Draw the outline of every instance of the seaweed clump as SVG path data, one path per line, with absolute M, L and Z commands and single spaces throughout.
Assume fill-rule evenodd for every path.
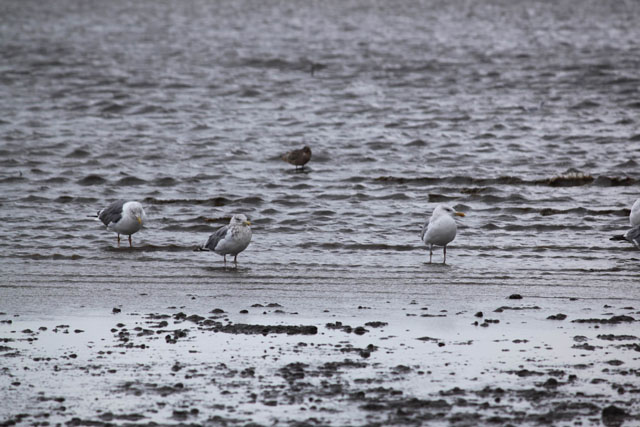
M 547 180 L 547 184 L 553 187 L 563 187 L 580 186 L 590 184 L 595 180 L 593 176 L 576 170 L 569 170 L 563 174 L 552 177 Z

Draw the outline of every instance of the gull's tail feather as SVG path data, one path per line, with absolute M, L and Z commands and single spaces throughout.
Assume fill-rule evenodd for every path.
M 625 239 L 632 243 L 636 248 L 640 249 L 640 225 L 639 225 L 629 230 L 625 235 Z
M 625 240 L 633 244 L 636 248 L 640 249 L 640 225 L 634 227 L 628 231 L 623 235 L 616 235 L 610 238 L 610 240 Z

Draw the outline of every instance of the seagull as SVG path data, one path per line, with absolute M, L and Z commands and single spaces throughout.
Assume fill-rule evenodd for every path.
M 639 225 L 640 225 L 640 199 L 637 199 L 632 206 L 630 213 L 629 219 L 631 227 L 635 227 Z
M 428 222 L 423 227 L 421 237 L 425 244 L 429 245 L 430 255 L 429 263 L 432 263 L 433 246 L 443 246 L 443 253 L 444 255 L 443 264 L 446 264 L 446 246 L 456 237 L 457 226 L 454 217 L 457 216 L 464 217 L 465 213 L 457 212 L 452 208 L 445 205 L 439 204 L 434 210 Z
M 235 256 L 233 263 L 237 265 L 237 255 L 246 249 L 250 243 L 252 236 L 252 232 L 250 227 L 251 223 L 244 214 L 237 214 L 232 216 L 229 224 L 220 228 L 210 236 L 205 244 L 200 247 L 200 250 L 211 251 L 224 256 L 224 262 L 226 265 L 226 254 Z
M 291 164 L 296 166 L 296 170 L 300 165 L 304 170 L 304 165 L 310 161 L 311 155 L 311 150 L 309 146 L 305 146 L 301 149 L 293 150 L 282 155 L 281 159 Z
M 117 200 L 106 208 L 98 211 L 97 218 L 106 226 L 108 230 L 113 231 L 117 233 L 117 239 L 118 247 L 120 247 L 120 234 L 128 235 L 129 244 L 132 248 L 132 242 L 131 235 L 135 233 L 141 229 L 146 218 L 146 215 L 142 206 L 139 202 L 131 201 Z
M 633 244 L 636 248 L 640 249 L 640 200 L 638 198 L 632 206 L 629 217 L 629 223 L 632 228 L 622 235 L 616 235 L 610 238 L 610 240 L 625 240 Z
M 610 240 L 625 240 L 633 244 L 636 248 L 640 249 L 640 225 L 639 225 L 632 228 L 622 235 L 613 236 Z

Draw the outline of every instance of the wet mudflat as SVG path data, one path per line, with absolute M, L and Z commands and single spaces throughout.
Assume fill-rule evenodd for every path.
M 639 309 L 617 298 L 593 300 L 568 297 L 551 298 L 509 294 L 482 299 L 454 300 L 442 295 L 363 297 L 338 306 L 318 300 L 260 299 L 257 292 L 248 299 L 224 294 L 184 293 L 176 289 L 173 298 L 178 305 L 149 310 L 156 303 L 151 295 L 132 296 L 116 306 L 81 314 L 86 307 L 53 308 L 53 316 L 22 316 L 18 310 L 3 313 L 0 319 L 4 423 L 94 425 L 167 423 L 171 424 L 264 425 L 416 425 L 539 424 L 632 425 L 640 421 L 640 338 L 638 332 Z

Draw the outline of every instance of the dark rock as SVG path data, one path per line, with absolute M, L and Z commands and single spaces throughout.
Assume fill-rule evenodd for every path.
M 426 336 L 424 337 L 417 338 L 417 340 L 424 341 L 428 341 L 438 343 L 440 341 L 439 339 Z
M 596 349 L 596 347 L 592 345 L 586 344 L 588 343 L 584 343 L 582 344 L 576 344 L 572 346 L 572 348 L 577 349 L 592 351 Z
M 621 426 L 628 414 L 622 409 L 613 405 L 611 405 L 603 409 L 602 414 L 602 421 L 605 426 L 610 427 L 614 427 Z
M 623 340 L 636 340 L 639 338 L 638 337 L 631 335 L 621 335 L 605 334 L 601 334 L 596 337 L 602 340 L 614 341 Z
M 519 299 L 523 299 L 523 297 L 519 294 L 513 294 L 509 296 L 508 299 L 519 300 Z
M 493 311 L 496 312 L 502 312 L 505 310 L 527 310 L 531 309 L 536 310 L 541 308 L 539 306 L 519 307 L 502 306 Z
M 608 319 L 598 319 L 594 318 L 588 319 L 578 319 L 571 321 L 574 323 L 583 323 L 606 324 L 617 324 L 625 322 L 634 322 L 636 321 L 633 317 L 624 315 L 620 315 L 618 316 L 613 316 Z
M 326 328 L 331 329 L 343 329 L 344 327 L 342 323 L 343 322 L 337 321 L 333 323 L 327 323 L 325 326 Z
M 249 377 L 254 377 L 255 375 L 255 368 L 251 367 L 249 367 L 240 372 L 240 376 L 244 378 Z
M 371 321 L 373 322 L 369 322 L 365 323 L 365 326 L 368 326 L 373 328 L 377 328 L 387 326 L 388 324 L 387 322 L 377 321 Z
M 185 320 L 196 323 L 200 322 L 205 319 L 204 317 L 196 314 L 195 314 L 185 317 Z
M 295 362 L 287 365 L 280 369 L 279 370 L 280 374 L 290 383 L 295 382 L 293 381 L 304 379 L 305 377 L 305 369 L 309 367 L 307 364 L 299 362 Z
M 549 320 L 565 320 L 567 317 L 567 315 L 560 313 L 559 313 L 555 315 L 551 315 L 546 318 Z
M 212 329 L 215 332 L 221 333 L 242 334 L 250 335 L 255 334 L 260 334 L 264 335 L 273 334 L 282 334 L 295 335 L 299 334 L 304 335 L 315 335 L 318 331 L 316 326 L 310 325 L 271 325 L 249 324 L 223 324 L 219 322 L 215 322 Z
M 507 371 L 507 373 L 514 374 L 520 377 L 539 376 L 545 375 L 543 374 L 545 373 L 535 371 L 531 371 L 526 369 L 520 369 L 522 370 L 514 371 Z
M 640 352 L 640 344 L 636 343 L 633 343 L 629 344 L 625 344 L 614 346 L 617 348 L 623 348 L 631 350 L 638 352 Z
M 462 395 L 466 394 L 466 392 L 458 387 L 457 386 L 452 389 L 447 391 L 445 391 L 441 390 L 437 393 L 442 396 L 455 396 Z

